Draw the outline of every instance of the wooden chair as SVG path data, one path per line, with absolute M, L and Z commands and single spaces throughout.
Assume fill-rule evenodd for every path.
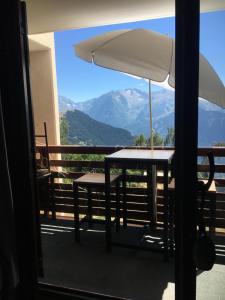
M 205 197 L 206 199 L 207 195 L 210 201 L 210 220 L 209 229 L 211 233 L 215 233 L 215 226 L 216 198 L 216 187 L 214 179 L 215 169 L 215 167 L 214 156 L 212 152 L 210 152 L 206 155 L 208 156 L 209 164 L 209 175 L 208 180 L 204 180 L 200 179 L 198 182 L 198 190 L 201 195 L 199 211 L 200 215 L 200 218 L 198 215 L 199 223 L 202 219 L 203 222 L 203 217 L 205 205 Z M 198 225 L 203 227 L 203 224 Z
M 203 219 L 203 216 L 199 217 L 200 212 L 202 215 L 205 207 L 205 199 L 207 198 L 209 199 L 210 207 L 209 205 L 210 213 L 210 218 L 209 229 L 210 233 L 214 233 L 215 231 L 215 223 L 216 219 L 215 215 L 216 211 L 216 187 L 215 183 L 214 178 L 215 169 L 214 156 L 212 152 L 210 152 L 206 155 L 208 156 L 209 164 L 209 176 L 207 180 L 202 179 L 198 179 L 198 195 L 200 199 L 200 204 L 198 208 L 198 218 L 197 216 L 199 226 L 200 219 Z M 175 181 L 173 177 L 172 179 L 168 186 L 170 203 L 169 205 L 170 235 L 170 239 L 171 243 L 170 248 L 171 252 L 173 252 L 173 242 L 174 238 L 173 235 L 174 213 L 174 201 Z M 162 184 L 159 184 L 157 188 L 162 189 Z
M 56 214 L 55 210 L 54 197 L 53 193 L 54 179 L 50 169 L 50 162 L 49 155 L 48 142 L 47 125 L 45 121 L 44 123 L 44 133 L 42 134 L 35 135 L 35 138 L 42 138 L 44 139 L 45 147 L 40 154 L 40 159 L 38 164 L 37 165 L 37 176 L 38 194 L 39 202 L 42 207 L 43 207 L 44 211 L 44 215 L 47 216 L 49 211 L 53 212 L 52 213 L 52 219 L 56 219 Z
M 89 227 L 92 227 L 92 224 L 98 222 L 105 223 L 105 220 L 99 220 L 93 219 L 93 208 L 92 193 L 95 189 L 97 192 L 101 191 L 105 191 L 105 173 L 88 173 L 73 181 L 74 201 L 74 216 L 75 238 L 75 242 L 80 242 L 80 227 L 81 223 L 85 221 L 89 223 Z M 116 187 L 116 205 L 115 218 L 114 222 L 116 223 L 116 231 L 118 232 L 120 229 L 120 195 L 119 191 L 120 185 L 120 175 L 110 175 L 110 186 L 115 185 Z M 78 191 L 79 187 L 86 188 L 88 197 L 87 212 L 84 218 L 80 219 L 80 204 L 79 195 Z

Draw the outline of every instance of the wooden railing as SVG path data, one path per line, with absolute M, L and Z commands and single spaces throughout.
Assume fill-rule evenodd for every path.
M 54 187 L 54 195 L 57 213 L 62 213 L 69 214 L 73 213 L 73 204 L 72 179 L 76 179 L 87 172 L 95 172 L 104 171 L 104 156 L 124 148 L 122 147 L 78 146 L 67 145 L 65 146 L 49 146 L 50 160 L 51 169 L 55 177 L 61 180 L 55 180 Z M 128 221 L 135 223 L 144 223 L 148 221 L 148 216 L 146 199 L 147 195 L 146 182 L 146 176 L 140 172 L 137 174 L 131 174 L 127 176 L 128 183 L 127 187 Z M 216 163 L 215 170 L 216 173 L 215 180 L 217 188 L 216 199 L 216 227 L 225 228 L 225 146 L 216 148 L 200 148 L 198 152 L 199 156 L 205 157 L 211 150 L 214 154 Z M 97 193 L 93 193 L 93 213 L 97 216 L 104 216 L 104 194 Z M 159 223 L 162 221 L 163 209 L 163 203 L 162 190 L 158 190 L 157 195 L 157 219 Z M 81 208 L 81 213 L 85 213 L 87 205 L 87 197 L 86 192 L 81 190 L 79 193 Z M 95 154 L 96 156 L 91 160 L 82 159 L 73 155 L 80 154 Z M 209 169 L 208 165 L 199 163 L 198 168 L 198 172 L 207 172 Z M 209 213 L 209 201 L 206 201 L 205 217 L 208 221 Z M 52 154 L 61 154 L 61 159 L 51 159 Z M 113 193 L 112 198 L 112 212 L 114 212 L 115 204 L 115 196 Z M 162 175 L 157 176 L 157 183 L 162 183 Z M 38 145 L 37 150 L 41 152 L 44 147 Z M 222 163 L 217 163 L 218 158 L 224 160 Z M 157 147 L 157 149 L 166 149 L 162 148 Z

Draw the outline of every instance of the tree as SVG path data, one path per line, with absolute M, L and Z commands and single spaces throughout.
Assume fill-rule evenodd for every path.
M 135 146 L 146 146 L 147 145 L 147 141 L 144 135 L 142 134 L 141 134 L 136 138 L 134 144 L 135 142 Z
M 164 141 L 163 139 L 158 132 L 154 131 L 153 132 L 153 146 L 162 146 L 164 145 Z M 149 138 L 147 143 L 149 147 L 150 145 L 151 147 L 151 138 Z
M 174 146 L 175 142 L 175 132 L 174 128 L 167 128 L 167 134 L 164 140 L 164 144 L 167 146 Z
M 216 143 L 212 146 L 225 147 L 225 142 L 221 141 Z
M 68 134 L 69 128 L 68 123 L 65 117 L 63 116 L 60 121 L 60 140 L 62 145 L 64 145 L 68 144 Z

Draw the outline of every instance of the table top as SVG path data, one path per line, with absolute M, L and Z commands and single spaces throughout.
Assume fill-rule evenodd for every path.
M 172 159 L 174 154 L 174 150 L 160 150 L 152 149 L 154 150 L 148 149 L 150 150 L 144 149 L 123 149 L 111 154 L 106 156 L 105 159 L 108 160 L 112 161 L 117 160 L 122 161 L 126 160 L 127 161 L 141 161 L 158 162 L 156 163 L 163 162 L 168 162 Z

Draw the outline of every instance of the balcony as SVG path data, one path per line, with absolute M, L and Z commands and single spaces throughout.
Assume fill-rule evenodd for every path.
M 123 148 L 120 147 L 57 146 L 49 146 L 51 170 L 54 177 L 54 198 L 56 214 L 56 220 L 52 220 L 51 210 L 48 217 L 44 217 L 41 209 L 41 224 L 44 268 L 44 277 L 40 281 L 76 289 L 92 291 L 129 299 L 149 299 L 149 295 L 154 299 L 174 299 L 174 262 L 172 257 L 168 262 L 163 262 L 163 256 L 154 252 L 138 250 L 139 246 L 144 246 L 147 251 L 149 247 L 158 249 L 162 247 L 163 195 L 162 183 L 163 179 L 161 170 L 157 167 L 157 226 L 153 233 L 148 230 L 148 212 L 146 200 L 147 192 L 147 175 L 142 171 L 138 170 L 131 172 L 127 175 L 127 187 L 126 185 L 128 228 L 119 234 L 113 231 L 113 240 L 135 245 L 137 249 L 130 249 L 113 246 L 112 253 L 106 253 L 105 248 L 105 225 L 94 225 L 93 228 L 88 228 L 87 224 L 82 225 L 81 232 L 81 245 L 74 242 L 73 201 L 72 181 L 88 172 L 102 172 L 104 168 L 104 156 Z M 225 148 L 199 148 L 199 161 L 198 170 L 203 177 L 209 168 L 204 158 L 210 150 L 214 153 L 216 165 L 215 174 L 216 191 L 215 230 L 213 237 L 216 247 L 217 256 L 216 263 L 211 272 L 199 272 L 197 278 L 197 299 L 222 299 L 225 291 L 222 279 L 225 274 L 225 169 Z M 103 219 L 105 214 L 104 201 L 104 194 L 96 192 L 92 194 L 93 204 L 93 215 L 97 218 Z M 87 191 L 80 189 L 79 193 L 81 208 L 81 214 L 85 214 L 87 210 Z M 210 202 L 207 197 L 205 205 L 204 216 L 206 225 L 210 226 Z M 115 189 L 112 193 L 112 216 L 115 212 Z M 142 235 L 148 233 L 148 240 L 140 243 Z M 38 151 L 44 155 L 46 148 L 39 146 Z M 61 154 L 61 159 L 55 159 L 57 154 Z

